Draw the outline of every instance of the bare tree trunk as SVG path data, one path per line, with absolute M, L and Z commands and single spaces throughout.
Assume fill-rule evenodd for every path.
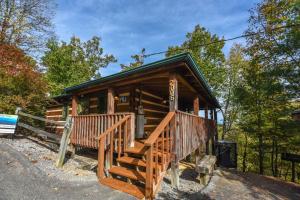
M 263 165 L 264 157 L 263 153 L 264 155 L 263 148 L 263 137 L 261 131 L 259 134 L 259 172 L 262 176 L 264 173 L 264 169 Z
M 246 166 L 247 152 L 248 142 L 248 138 L 246 133 L 244 133 L 245 139 L 245 143 L 243 155 L 243 160 L 242 171 L 245 172 L 246 170 Z
M 289 164 L 285 174 L 285 182 L 287 180 L 287 176 L 290 168 L 290 166 Z
M 275 161 L 274 165 L 275 171 L 275 177 L 278 177 L 278 149 L 277 138 L 275 138 Z
M 271 163 L 272 175 L 275 176 L 274 161 L 274 153 L 275 149 L 274 151 L 275 147 L 275 145 L 274 136 L 272 139 L 272 144 L 271 159 Z

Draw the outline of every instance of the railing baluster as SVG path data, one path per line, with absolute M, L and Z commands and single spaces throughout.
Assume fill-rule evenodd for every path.
M 113 143 L 115 131 L 114 129 L 110 134 L 111 134 L 110 137 L 110 169 L 112 167 L 113 163 L 113 157 L 114 145 L 114 141 Z
M 165 136 L 164 138 L 165 130 L 165 128 L 162 133 L 162 156 L 163 154 L 162 161 L 162 170 L 164 170 L 165 166 L 164 168 L 165 162 L 165 158 L 164 153 L 165 151 L 164 147 L 165 139 L 164 141 Z
M 158 138 L 156 141 L 156 146 L 155 144 L 156 148 L 155 146 L 156 152 L 155 167 L 155 182 L 157 185 L 158 177 L 158 155 L 159 151 L 158 144 Z M 164 156 L 163 154 L 162 157 Z
M 124 131 L 123 144 L 124 148 L 123 146 L 124 152 L 126 151 L 127 143 L 125 142 L 125 138 L 129 137 L 128 136 L 128 123 L 130 122 L 131 118 L 130 116 L 129 120 L 126 120 L 124 127 Z
M 118 137 L 118 149 L 117 147 L 118 151 L 118 158 L 122 157 L 121 156 L 121 125 L 119 126 Z

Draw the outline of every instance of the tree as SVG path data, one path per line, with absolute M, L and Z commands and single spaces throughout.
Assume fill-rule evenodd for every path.
M 241 81 L 240 74 L 241 68 L 244 68 L 247 63 L 245 56 L 243 51 L 244 51 L 243 47 L 239 44 L 234 44 L 230 50 L 229 56 L 226 62 L 225 67 L 226 77 L 221 87 L 220 87 L 222 90 L 220 98 L 221 98 L 222 109 L 223 117 L 223 125 L 222 140 L 224 140 L 225 135 L 231 131 L 233 127 L 234 122 L 236 121 L 239 107 L 235 100 L 234 90 L 240 85 Z
M 141 53 L 139 54 L 132 55 L 131 58 L 134 59 L 134 62 L 129 64 L 130 65 L 121 64 L 122 71 L 126 71 L 140 66 L 144 64 L 145 50 L 145 48 L 142 48 Z
M 52 25 L 51 20 L 53 16 L 53 11 L 54 3 L 50 0 L 28 0 L 24 1 L 10 0 L 0 0 L 0 44 L 14 45 L 26 51 L 37 50 L 43 47 L 45 42 L 49 36 L 53 34 L 52 31 Z
M 296 1 L 290 0 L 265 0 L 250 11 L 249 28 L 246 32 L 247 36 L 247 45 L 245 50 L 248 60 L 248 64 L 241 68 L 240 74 L 241 78 L 240 86 L 235 89 L 235 93 L 240 109 L 238 124 L 244 133 L 253 140 L 255 140 L 251 147 L 254 151 L 252 158 L 254 163 L 258 154 L 258 170 L 260 174 L 271 174 L 265 169 L 271 169 L 271 173 L 275 176 L 278 176 L 277 169 L 278 154 L 287 149 L 287 145 L 291 148 L 292 142 L 287 144 L 286 141 L 291 141 L 296 139 L 295 135 L 296 131 L 294 123 L 291 119 L 290 112 L 294 109 L 291 102 L 298 97 L 299 85 L 299 45 L 295 45 L 295 38 L 299 38 L 299 29 L 296 24 L 299 19 L 299 13 L 296 8 Z M 271 162 L 269 163 L 266 158 L 270 158 Z
M 43 109 L 47 102 L 47 98 L 46 94 L 47 90 L 47 85 L 43 79 L 42 74 L 38 70 L 37 66 L 34 60 L 28 56 L 24 54 L 24 52 L 18 48 L 13 46 L 7 45 L 0 45 L 0 113 L 9 113 L 14 114 L 16 107 L 21 107 L 26 110 L 37 113 L 42 114 Z
M 117 62 L 113 55 L 103 54 L 103 49 L 100 45 L 101 39 L 98 37 L 94 37 L 90 40 L 83 42 L 75 36 L 71 38 L 69 45 L 65 42 L 60 43 L 54 39 L 49 40 L 47 43 L 47 49 L 42 59 L 42 63 L 46 70 L 45 77 L 48 82 L 50 86 L 50 95 L 60 95 L 64 88 L 71 86 L 93 79 L 101 77 L 100 68 L 106 67 L 110 62 Z
M 213 35 L 207 30 L 199 25 L 196 25 L 193 32 L 187 33 L 186 37 L 186 41 L 180 46 L 172 46 L 168 48 L 168 52 L 166 54 L 167 57 L 184 52 L 190 52 L 206 78 L 213 89 L 214 93 L 220 96 L 220 89 L 223 83 L 225 76 L 224 66 L 225 58 L 222 49 L 225 43 L 219 39 L 218 35 Z M 211 44 L 209 45 L 203 45 L 205 44 Z
M 275 72 L 284 82 L 285 88 L 283 89 L 289 90 L 289 94 L 299 98 L 300 82 L 300 49 L 300 17 L 299 13 L 300 7 L 300 0 L 264 0 L 255 7 L 250 13 L 251 15 L 249 19 L 249 27 L 246 33 L 252 35 L 247 38 L 248 50 L 249 55 L 259 60 L 260 63 L 266 66 L 267 70 Z M 255 33 L 261 33 L 259 34 L 253 34 Z

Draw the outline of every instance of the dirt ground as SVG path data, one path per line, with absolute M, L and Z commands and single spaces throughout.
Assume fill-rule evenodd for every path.
M 237 172 L 236 170 L 220 169 L 215 170 L 213 175 L 208 185 L 204 187 L 199 184 L 197 180 L 197 174 L 193 169 L 194 165 L 183 163 L 181 165 L 180 185 L 178 189 L 173 189 L 170 184 L 170 175 L 166 176 L 160 191 L 157 195 L 156 199 L 180 199 L 199 200 L 203 199 L 232 200 L 254 200 L 258 199 L 265 200 L 279 200 L 283 199 L 300 200 L 300 185 L 284 181 L 271 177 L 258 175 L 251 173 L 245 173 Z
M 19 138 L 11 140 L 0 136 L 0 199 L 86 199 L 114 199 L 118 200 L 135 199 L 131 196 L 112 189 L 99 184 L 94 170 L 86 170 L 86 161 L 83 157 L 77 156 L 73 159 L 68 159 L 63 168 L 59 169 L 53 166 L 58 153 L 50 149 L 42 143 L 25 138 Z M 257 199 L 300 199 L 300 185 L 285 182 L 271 177 L 261 176 L 249 173 L 240 173 L 233 170 L 217 169 L 206 188 L 199 184 L 196 178 L 197 174 L 193 169 L 193 165 L 189 163 L 182 163 L 180 166 L 180 186 L 177 190 L 171 187 L 170 176 L 168 173 L 162 183 L 160 191 L 156 194 L 156 199 L 160 200 L 165 199 L 190 199 L 194 200 L 209 199 L 218 199 L 222 200 L 233 199 L 244 199 L 248 200 Z M 93 160 L 89 159 L 88 161 L 93 163 Z

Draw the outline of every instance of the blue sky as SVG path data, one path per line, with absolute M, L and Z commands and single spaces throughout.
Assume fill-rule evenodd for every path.
M 258 3 L 258 0 L 187 0 L 183 1 L 175 0 L 76 0 L 57 0 L 57 9 L 54 21 L 56 34 L 60 40 L 69 41 L 70 37 L 74 35 L 79 37 L 83 40 L 87 40 L 94 36 L 100 36 L 105 53 L 113 54 L 118 60 L 118 62 L 110 65 L 105 69 L 100 70 L 103 77 L 120 71 L 120 64 L 128 64 L 131 60 L 130 55 L 139 53 L 142 48 L 146 48 L 146 53 L 150 53 L 159 51 L 166 50 L 168 46 L 181 44 L 184 41 L 186 33 L 192 31 L 195 25 L 199 24 L 205 27 L 211 32 L 226 38 L 233 37 L 242 34 L 247 27 L 247 22 L 249 14 L 248 10 Z M 161 59 L 164 55 L 154 56 L 145 60 L 146 63 Z M 227 43 L 223 50 L 226 55 L 234 41 Z M 243 40 L 236 40 L 235 42 L 243 42 Z

